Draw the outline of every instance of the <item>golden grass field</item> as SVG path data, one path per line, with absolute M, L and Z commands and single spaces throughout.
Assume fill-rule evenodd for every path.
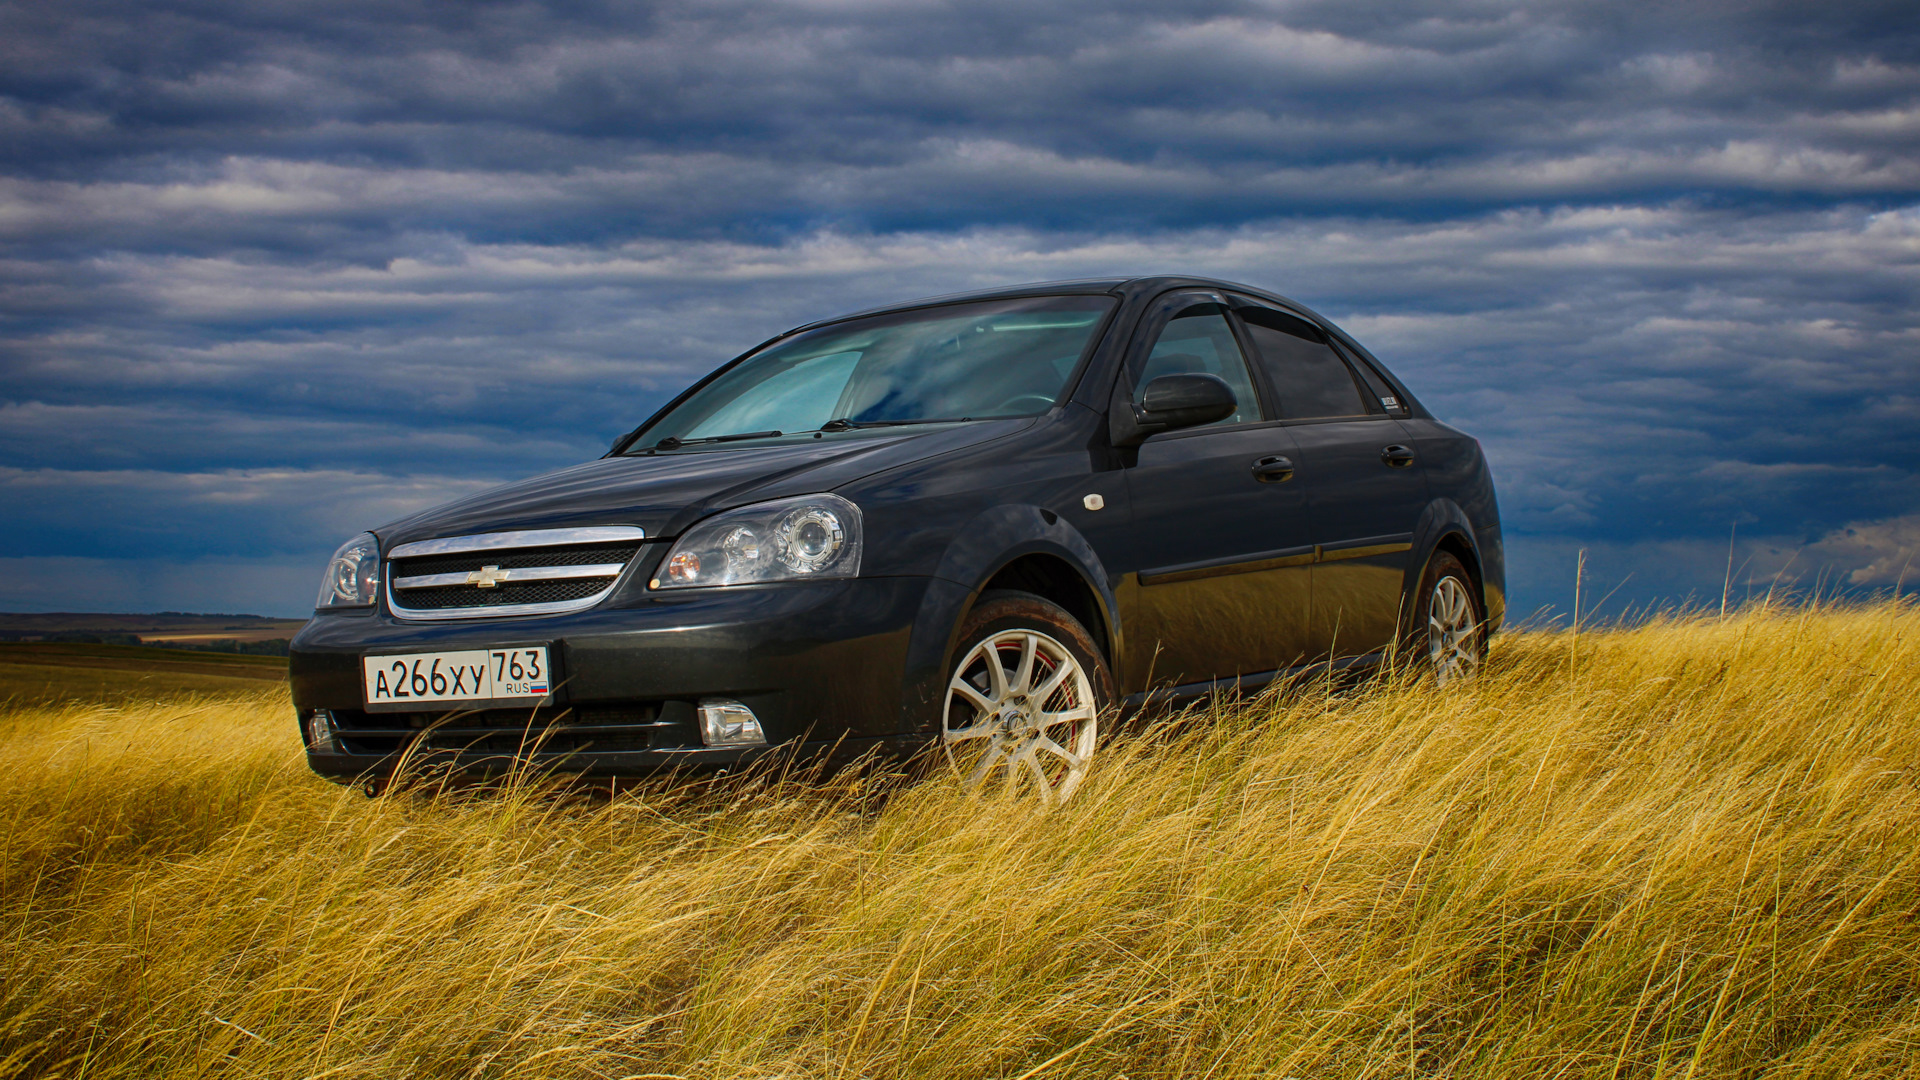
M 364 798 L 306 773 L 283 688 L 137 704 L 16 705 L 0 716 L 0 1075 L 296 1077 L 1540 1077 L 1915 1076 L 1920 1060 L 1920 609 L 1884 602 L 1659 620 L 1628 630 L 1504 634 L 1478 682 L 1439 690 L 1402 677 L 1338 692 L 1312 687 L 1110 741 L 1088 785 L 1061 811 L 965 797 L 950 781 L 656 784 L 597 800 L 541 788 Z
M 251 656 L 136 646 L 75 643 L 0 643 L 0 708 L 83 701 L 106 703 L 146 702 L 187 693 L 218 694 L 261 688 L 263 684 L 286 681 L 287 663 L 285 657 Z

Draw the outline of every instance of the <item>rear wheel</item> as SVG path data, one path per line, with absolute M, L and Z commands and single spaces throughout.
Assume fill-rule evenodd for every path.
M 1433 674 L 1437 683 L 1443 685 L 1471 678 L 1479 670 L 1485 655 L 1485 628 L 1470 575 L 1455 555 L 1443 551 L 1435 553 L 1424 572 L 1414 611 L 1414 624 L 1410 643 L 1415 654 Z
M 982 596 L 962 626 L 958 659 L 950 674 L 943 715 L 942 744 L 949 765 L 970 791 L 1000 786 L 1010 795 L 1032 796 L 1048 806 L 1066 801 L 1083 781 L 1098 743 L 1100 713 L 1112 700 L 1112 678 L 1089 632 L 1063 608 L 1035 595 L 997 590 Z

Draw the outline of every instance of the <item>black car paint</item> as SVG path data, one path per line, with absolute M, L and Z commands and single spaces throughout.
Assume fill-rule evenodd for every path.
M 1266 291 L 1204 278 L 1160 278 L 1039 285 L 923 301 L 879 312 L 998 297 L 1108 292 L 1120 300 L 1061 402 L 1041 417 L 841 432 L 779 445 L 703 446 L 647 454 L 642 424 L 605 458 L 466 498 L 374 530 L 384 551 L 409 541 L 518 529 L 617 524 L 642 526 L 649 541 L 603 603 L 574 615 L 426 623 L 397 620 L 387 609 L 318 615 L 292 642 L 290 668 L 296 710 L 360 708 L 360 656 L 523 643 L 552 645 L 558 684 L 549 714 L 593 702 L 649 701 L 678 716 L 709 695 L 743 700 L 761 716 L 770 740 L 842 757 L 874 748 L 906 752 L 934 737 L 958 628 L 968 608 L 998 574 L 1045 574 L 1104 647 L 1122 693 L 1137 701 L 1154 687 L 1199 693 L 1221 678 L 1248 687 L 1332 650 L 1353 661 L 1354 618 L 1314 603 L 1318 596 L 1364 597 L 1375 629 L 1398 625 L 1429 556 L 1446 544 L 1477 577 L 1490 629 L 1504 618 L 1504 565 L 1493 485 L 1477 443 L 1434 419 L 1370 353 L 1308 309 Z M 1283 420 L 1166 432 L 1132 447 L 1115 446 L 1113 409 L 1130 404 L 1128 378 L 1182 296 L 1235 304 L 1253 298 L 1315 323 L 1400 400 L 1401 412 L 1333 422 Z M 663 591 L 648 586 L 673 537 L 710 513 L 764 500 L 830 490 L 861 506 L 868 542 L 858 579 Z M 747 760 L 769 751 L 705 749 L 694 742 L 665 749 L 570 754 L 558 765 L 589 774 L 616 775 Z M 390 756 L 309 753 L 314 769 L 339 780 L 391 770 Z M 462 767 L 499 768 L 499 754 L 450 755 Z M 1380 454 L 1389 445 L 1413 450 L 1412 466 L 1389 465 Z M 1266 613 L 1256 630 L 1244 625 L 1250 603 Z M 1263 373 L 1256 389 L 1265 398 L 1277 392 Z

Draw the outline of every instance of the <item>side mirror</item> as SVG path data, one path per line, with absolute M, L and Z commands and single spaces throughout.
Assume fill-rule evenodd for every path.
M 1146 384 L 1138 402 L 1130 405 L 1132 424 L 1121 425 L 1132 430 L 1120 433 L 1114 444 L 1121 446 L 1137 445 L 1153 434 L 1212 423 L 1232 415 L 1240 407 L 1235 394 L 1223 380 L 1213 375 L 1193 373 L 1162 375 Z
M 629 443 L 638 432 L 639 428 L 632 430 L 614 437 L 608 451 L 603 457 L 610 457 L 619 453 L 627 443 Z

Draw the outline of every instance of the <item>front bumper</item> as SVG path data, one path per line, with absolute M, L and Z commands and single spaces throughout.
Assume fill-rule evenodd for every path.
M 603 777 L 737 766 L 776 752 L 832 761 L 869 752 L 906 753 L 926 742 L 927 734 L 903 729 L 903 685 L 912 630 L 929 588 L 928 578 L 891 577 L 703 589 L 662 595 L 636 606 L 541 618 L 496 618 L 434 623 L 402 622 L 386 612 L 316 616 L 291 643 L 289 669 L 293 700 L 303 727 L 314 710 L 327 710 L 338 736 L 308 749 L 309 764 L 321 775 L 342 780 L 390 774 L 404 758 L 467 772 L 497 772 L 524 766 Z M 549 645 L 557 684 L 549 702 L 534 710 L 440 707 L 411 713 L 366 711 L 360 659 L 367 654 L 455 650 L 536 643 Z M 765 729 L 768 747 L 710 749 L 702 744 L 694 717 L 699 700 L 720 697 L 748 704 Z
M 795 742 L 778 747 L 669 749 L 631 751 L 554 753 L 534 750 L 514 754 L 489 751 L 412 750 L 404 754 L 367 755 L 308 751 L 309 766 L 320 776 L 339 783 L 384 779 L 405 768 L 427 771 L 446 771 L 470 778 L 496 777 L 516 773 L 530 775 L 557 773 L 592 779 L 634 778 L 670 774 L 707 773 L 745 767 L 769 757 L 828 772 L 869 756 L 903 761 L 931 744 L 924 735 Z

